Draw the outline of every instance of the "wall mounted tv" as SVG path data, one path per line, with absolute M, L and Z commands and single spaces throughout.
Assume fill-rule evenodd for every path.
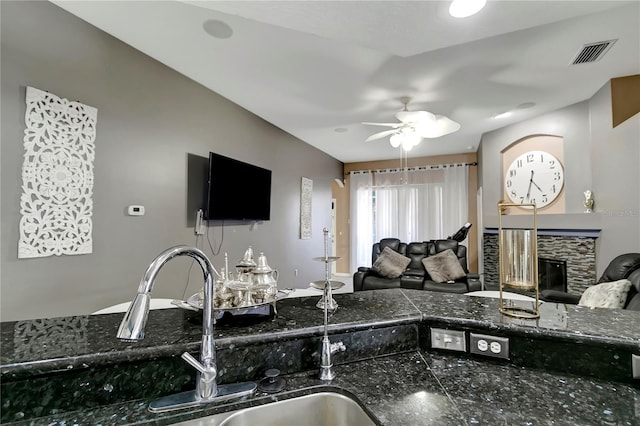
M 247 163 L 210 152 L 206 202 L 204 208 L 204 218 L 208 220 L 241 220 L 262 221 L 270 219 L 271 184 L 272 171 Z

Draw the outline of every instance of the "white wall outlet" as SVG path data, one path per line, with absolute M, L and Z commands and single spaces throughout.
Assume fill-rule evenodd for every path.
M 474 333 L 470 333 L 470 352 L 476 354 L 506 359 L 509 359 L 509 342 L 508 338 L 480 334 Z
M 465 333 L 464 331 L 440 329 L 436 328 L 431 328 L 431 347 L 434 348 L 466 352 L 466 344 Z
M 481 339 L 477 341 L 477 347 L 479 351 L 485 352 L 488 350 L 489 346 L 488 342 L 486 340 L 482 339 Z

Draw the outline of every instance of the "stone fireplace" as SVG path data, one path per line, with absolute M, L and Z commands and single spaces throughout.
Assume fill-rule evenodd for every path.
M 552 267 L 561 268 L 558 264 L 563 265 L 566 261 L 566 291 L 573 294 L 582 294 L 586 288 L 596 283 L 596 240 L 599 234 L 597 230 L 538 229 L 537 245 L 539 259 L 547 259 Z M 485 288 L 499 288 L 498 255 L 498 228 L 485 228 L 483 236 L 484 278 Z M 559 272 L 548 269 L 555 274 Z

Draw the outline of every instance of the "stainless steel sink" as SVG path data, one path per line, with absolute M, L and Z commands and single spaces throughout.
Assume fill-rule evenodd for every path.
M 355 400 L 339 393 L 331 392 L 321 392 L 280 401 L 258 406 L 219 414 L 178 423 L 178 425 L 191 426 L 319 426 L 373 426 L 377 424 Z

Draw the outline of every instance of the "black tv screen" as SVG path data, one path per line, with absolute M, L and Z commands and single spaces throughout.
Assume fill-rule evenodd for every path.
M 271 170 L 266 169 L 214 153 L 209 153 L 208 195 L 205 207 L 204 218 L 208 220 L 270 220 L 271 183 Z

